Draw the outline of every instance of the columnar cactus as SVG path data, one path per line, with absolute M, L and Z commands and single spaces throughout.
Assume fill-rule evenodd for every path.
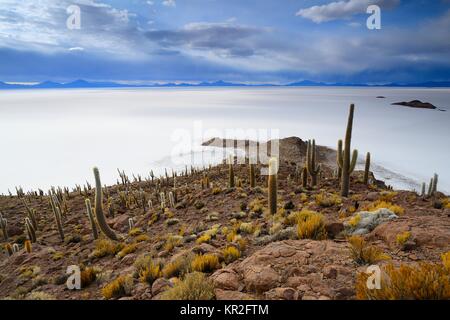
M 130 230 L 134 229 L 134 222 L 133 218 L 130 217 L 128 220 L 129 227 L 129 231 L 132 231 Z
M 4 240 L 6 241 L 8 240 L 7 223 L 7 219 L 2 217 L 4 216 L 0 213 L 0 227 L 2 230 Z
M 94 166 L 93 171 L 96 185 L 95 192 L 95 212 L 97 221 L 100 229 L 106 236 L 112 240 L 118 240 L 116 233 L 111 229 L 107 223 L 105 216 L 103 212 L 102 201 L 102 190 L 100 176 L 98 168 Z
M 301 175 L 302 181 L 302 186 L 303 188 L 307 188 L 308 186 L 308 172 L 307 167 L 303 167 Z
M 35 230 L 31 221 L 28 217 L 26 218 L 25 219 L 25 227 L 27 232 L 28 238 L 32 243 L 36 242 L 36 235 Z
M 269 210 L 270 214 L 276 214 L 277 210 L 277 179 L 278 163 L 278 159 L 273 157 L 269 161 L 269 167 L 268 188 L 268 194 Z
M 20 248 L 18 244 L 16 243 L 14 243 L 12 247 L 13 253 L 18 253 L 20 250 Z
M 60 207 L 57 205 L 56 200 L 57 202 L 56 196 L 52 195 L 50 197 L 50 202 L 53 212 L 59 235 L 60 235 L 61 241 L 64 241 L 64 233 L 62 225 L 62 216 Z
M 337 172 L 337 180 L 340 181 L 342 176 L 342 169 L 340 163 L 340 158 L 342 157 L 343 151 L 343 142 L 340 138 L 338 141 L 337 154 L 336 154 Z
M 5 250 L 7 251 L 9 256 L 12 256 L 14 252 L 12 247 L 10 243 L 7 243 L 5 246 Z
M 249 175 L 250 183 L 250 187 L 253 188 L 256 186 L 256 182 L 255 169 L 255 164 L 249 164 Z
M 363 183 L 367 185 L 368 184 L 369 172 L 370 171 L 371 155 L 369 151 L 366 155 L 365 169 L 364 174 Z
M 430 182 L 428 190 L 428 196 L 430 197 L 434 195 L 437 192 L 438 176 L 437 174 L 434 174 L 433 178 L 430 179 Z
M 351 157 L 351 141 L 353 124 L 354 108 L 354 104 L 351 104 L 349 112 L 348 121 L 347 125 L 343 152 L 340 154 L 338 153 L 339 160 L 339 165 L 342 170 L 341 187 L 341 196 L 347 197 L 349 193 L 350 176 L 354 169 L 355 168 L 358 155 L 358 151 L 355 149 Z
M 86 199 L 85 202 L 87 214 L 89 220 L 91 225 L 93 236 L 94 240 L 98 239 L 98 234 L 96 222 L 94 217 L 91 204 L 90 199 Z
M 422 184 L 421 192 L 421 196 L 423 199 L 426 195 L 426 184 L 424 181 Z
M 229 188 L 234 188 L 235 186 L 235 179 L 233 165 L 233 156 L 230 155 L 229 160 Z
M 31 253 L 32 251 L 32 244 L 30 240 L 26 240 L 24 243 L 25 251 L 26 249 L 27 253 Z
M 174 208 L 175 206 L 175 201 L 173 192 L 169 192 L 169 202 L 171 207 Z
M 319 165 L 316 166 L 316 148 L 315 141 L 313 138 L 312 142 L 308 140 L 306 157 L 307 161 L 307 165 L 308 173 L 310 174 L 311 178 L 311 182 L 312 186 L 316 186 L 317 184 L 317 177 L 320 171 L 321 166 Z
M 24 199 L 23 202 L 23 203 L 27 211 L 27 215 L 31 222 L 35 230 L 39 229 L 38 228 L 38 226 L 36 216 L 36 212 L 35 210 L 30 208 L 25 201 Z

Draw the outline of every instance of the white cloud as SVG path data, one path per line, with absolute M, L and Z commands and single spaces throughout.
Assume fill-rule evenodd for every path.
M 72 47 L 68 49 L 68 50 L 72 52 L 75 51 L 75 52 L 80 51 L 84 51 L 84 48 L 80 47 Z
M 161 3 L 165 6 L 172 7 L 176 7 L 176 3 L 175 0 L 165 0 Z
M 295 15 L 311 20 L 316 23 L 320 23 L 340 19 L 345 19 L 357 14 L 365 13 L 369 5 L 377 5 L 385 9 L 391 8 L 397 6 L 400 2 L 400 0 L 349 0 L 345 1 L 335 1 L 325 5 L 315 6 L 299 10 Z

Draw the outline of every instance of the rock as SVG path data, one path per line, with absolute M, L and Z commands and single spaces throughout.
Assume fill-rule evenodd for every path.
M 277 286 L 280 277 L 279 277 L 278 273 L 269 266 L 260 266 L 251 266 L 245 270 L 243 275 L 245 284 L 248 290 L 258 292 L 258 293 L 267 291 Z
M 193 252 L 197 254 L 203 254 L 216 253 L 217 251 L 217 249 L 213 246 L 211 244 L 203 243 L 193 248 L 192 251 Z
M 165 291 L 174 285 L 168 280 L 164 278 L 159 278 L 153 282 L 151 292 L 153 297 Z
M 337 275 L 338 275 L 338 271 L 336 267 L 334 266 L 326 266 L 323 270 L 323 275 L 325 278 L 332 279 L 336 279 Z
M 23 228 L 17 227 L 19 226 L 7 224 L 7 232 L 10 237 L 22 235 L 24 232 Z
M 113 219 L 111 219 L 108 223 L 113 229 L 122 232 L 127 232 L 129 228 L 129 216 L 124 214 L 123 214 L 119 216 L 118 216 Z
M 245 293 L 244 293 L 237 291 L 232 291 L 219 289 L 215 289 L 215 295 L 217 300 L 253 300 L 253 297 Z
M 376 201 L 378 199 L 379 195 L 379 193 L 377 192 L 369 192 L 367 195 L 366 199 L 370 201 Z
M 329 222 L 325 224 L 325 228 L 327 232 L 327 235 L 332 239 L 336 238 L 345 228 L 343 223 L 339 222 Z
M 292 288 L 276 288 L 269 291 L 264 294 L 265 298 L 271 300 L 297 300 L 298 296 L 298 295 L 297 291 Z
M 239 278 L 237 274 L 237 273 L 232 270 L 228 269 L 221 269 L 214 273 L 211 277 L 213 281 L 215 287 L 221 289 L 226 290 L 237 291 L 239 288 Z
M 357 225 L 353 227 L 348 224 L 348 222 L 344 223 L 345 226 L 348 233 L 352 235 L 362 235 L 368 233 L 374 229 L 379 225 L 385 222 L 398 218 L 398 216 L 388 209 L 384 208 L 381 208 L 372 212 L 364 211 L 357 213 L 361 218 Z

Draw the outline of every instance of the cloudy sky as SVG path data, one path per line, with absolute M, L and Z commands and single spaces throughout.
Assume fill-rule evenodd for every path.
M 226 81 L 283 83 L 305 79 L 330 82 L 343 81 L 358 83 L 413 82 L 450 80 L 450 0 L 246 0 L 0 0 L 0 81 L 29 82 L 49 80 L 58 81 L 69 81 L 77 79 L 127 81 Z M 381 8 L 381 30 L 369 30 L 366 25 L 368 6 L 374 4 Z M 67 29 L 67 7 L 77 5 L 81 10 L 81 29 Z

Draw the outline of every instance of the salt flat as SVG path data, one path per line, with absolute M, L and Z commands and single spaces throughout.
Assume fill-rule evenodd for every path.
M 442 109 L 450 110 L 450 89 L 396 88 L 154 88 L 150 89 L 117 89 L 32 90 L 0 91 L 0 192 L 4 193 L 20 184 L 26 189 L 41 187 L 45 189 L 52 185 L 71 186 L 84 183 L 86 179 L 91 179 L 91 168 L 95 165 L 100 166 L 104 183 L 114 183 L 117 177 L 116 168 L 145 175 L 152 169 L 161 172 L 163 167 L 180 167 L 172 159 L 171 154 L 198 148 L 197 141 L 192 140 L 194 129 L 201 125 L 204 139 L 219 134 L 226 135 L 226 129 L 279 129 L 281 137 L 298 136 L 304 139 L 315 138 L 318 144 L 335 147 L 337 140 L 343 138 L 349 103 L 356 103 L 355 121 L 353 135 L 353 148 L 359 149 L 361 155 L 371 151 L 377 177 L 388 179 L 387 183 L 400 188 L 417 188 L 417 182 L 428 181 L 435 171 L 440 175 L 439 189 L 450 192 L 449 160 L 450 112 L 406 108 L 389 105 L 394 102 L 418 99 L 431 103 Z M 383 95 L 386 99 L 376 99 Z

